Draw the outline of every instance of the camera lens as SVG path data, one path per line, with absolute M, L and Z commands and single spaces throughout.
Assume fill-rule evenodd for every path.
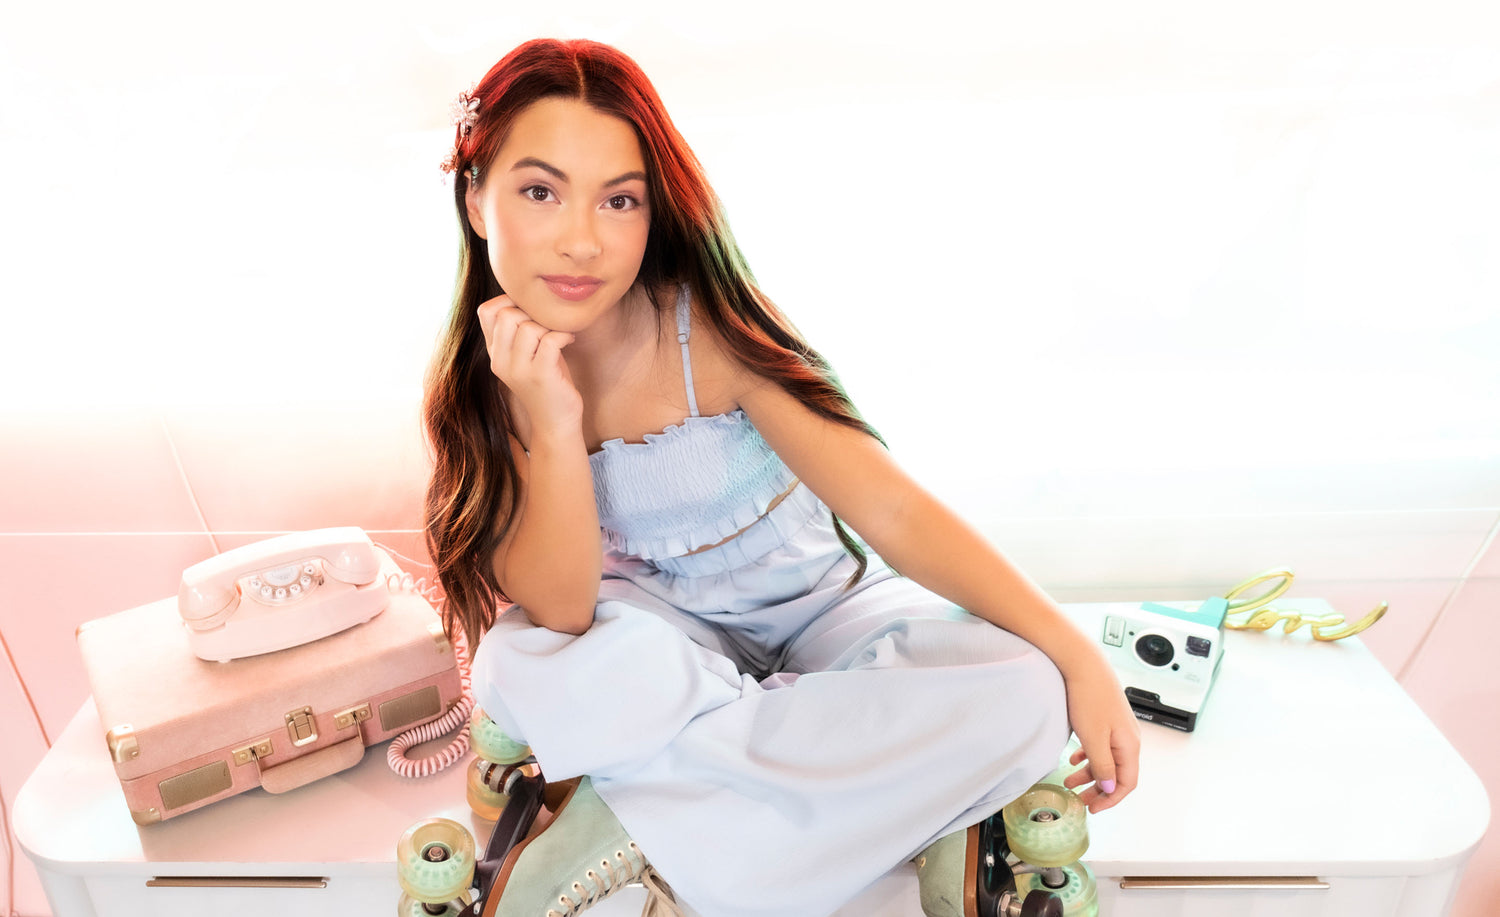
M 1138 639 L 1135 645 L 1136 652 L 1140 659 L 1150 665 L 1159 667 L 1169 664 L 1174 656 L 1174 649 L 1170 640 L 1159 634 L 1146 634 Z

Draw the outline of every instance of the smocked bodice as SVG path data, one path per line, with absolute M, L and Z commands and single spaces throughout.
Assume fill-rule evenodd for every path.
M 643 444 L 610 439 L 590 459 L 599 522 L 612 548 L 648 560 L 682 555 L 732 536 L 764 515 L 772 502 L 795 482 L 795 477 L 756 430 L 742 410 L 711 416 L 692 416 L 658 434 L 646 434 Z

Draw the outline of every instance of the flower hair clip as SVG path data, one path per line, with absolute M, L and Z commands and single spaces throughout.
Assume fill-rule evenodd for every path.
M 481 100 L 473 94 L 476 86 L 471 86 L 469 90 L 462 92 L 452 104 L 450 109 L 453 123 L 459 130 L 462 138 L 466 140 L 479 119 L 479 109 Z
M 449 174 L 458 172 L 461 166 L 461 158 L 460 147 L 469 137 L 479 118 L 480 98 L 474 95 L 476 85 L 461 93 L 450 107 L 452 122 L 458 131 L 458 137 L 453 148 L 441 165 L 442 171 Z

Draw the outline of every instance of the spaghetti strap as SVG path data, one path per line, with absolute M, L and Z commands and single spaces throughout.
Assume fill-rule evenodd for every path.
M 681 347 L 686 393 L 691 416 L 700 416 L 695 394 L 689 350 L 690 322 L 690 302 L 687 285 L 682 285 L 677 302 L 677 315 L 678 341 Z

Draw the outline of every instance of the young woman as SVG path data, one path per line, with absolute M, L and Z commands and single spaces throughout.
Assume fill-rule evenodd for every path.
M 900 470 L 842 390 L 830 369 L 753 281 L 704 174 L 643 72 L 620 51 L 593 42 L 536 40 L 511 51 L 456 105 L 457 139 L 450 161 L 462 238 L 460 275 L 451 320 L 429 375 L 424 416 L 436 464 L 427 499 L 427 538 L 446 593 L 449 622 L 474 644 L 477 703 L 512 737 L 530 744 L 549 780 L 585 779 L 507 874 L 501 914 L 567 913 L 653 866 L 686 904 L 707 917 L 826 915 L 898 863 L 917 856 L 926 912 L 961 915 L 964 833 L 1053 769 L 1072 729 L 1082 743 L 1072 784 L 1094 813 L 1118 803 L 1135 785 L 1139 733 L 1104 655 L 995 549 Z

